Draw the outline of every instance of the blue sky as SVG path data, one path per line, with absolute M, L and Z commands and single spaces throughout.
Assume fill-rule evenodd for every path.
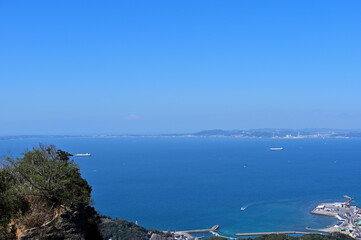
M 289 128 L 323 127 L 340 128 L 361 128 L 361 1 L 316 1 L 312 0 L 284 1 L 214 1 L 210 0 L 179 1 L 14 1 L 0 1 L 0 135 L 25 134 L 89 134 L 166 133 L 191 132 L 206 129 L 243 129 L 268 127 Z

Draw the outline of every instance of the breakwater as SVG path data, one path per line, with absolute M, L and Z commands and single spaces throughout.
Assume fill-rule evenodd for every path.
M 310 232 L 293 231 L 281 231 L 277 232 L 264 232 L 248 233 L 238 233 L 234 234 L 237 236 L 258 236 L 262 235 L 277 234 L 309 234 Z

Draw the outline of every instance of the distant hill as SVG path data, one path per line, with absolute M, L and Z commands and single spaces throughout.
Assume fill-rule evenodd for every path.
M 344 130 L 323 128 L 321 129 L 314 128 L 302 129 L 280 129 L 265 128 L 261 129 L 239 130 L 223 130 L 219 129 L 209 130 L 205 130 L 187 135 L 198 137 L 233 137 L 256 138 L 356 138 L 361 137 L 361 130 Z
M 241 129 L 227 130 L 220 129 L 204 130 L 195 133 L 159 134 L 105 134 L 99 135 L 27 135 L 5 136 L 0 136 L 0 140 L 27 139 L 56 138 L 105 138 L 128 137 L 227 137 L 250 138 L 287 138 L 291 139 L 298 138 L 361 138 L 361 130 L 329 129 L 331 128 L 313 128 L 295 129 L 273 128 L 262 128 L 258 129 L 239 130 Z

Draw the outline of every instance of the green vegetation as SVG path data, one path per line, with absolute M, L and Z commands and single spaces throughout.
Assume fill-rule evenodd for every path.
M 86 181 L 86 180 L 81 177 L 78 166 L 73 161 L 69 159 L 70 154 L 61 150 L 57 150 L 53 145 L 49 146 L 39 145 L 39 147 L 24 153 L 22 158 L 18 158 L 15 160 L 9 157 L 5 159 L 8 164 L 8 167 L 4 169 L 10 173 L 16 184 L 12 190 L 18 195 L 26 197 L 39 197 L 43 200 L 57 207 L 61 205 L 70 207 L 80 204 L 89 204 L 91 197 L 90 198 L 91 188 Z
M 163 233 L 153 229 L 150 230 L 137 225 L 134 223 L 130 222 L 117 218 L 114 220 L 106 216 L 102 216 L 101 221 L 99 228 L 103 239 L 124 240 L 130 239 L 135 240 L 145 240 L 149 239 L 152 233 L 155 233 L 166 237 L 171 235 Z
M 304 235 L 298 239 L 305 240 L 354 240 L 353 238 L 345 234 L 341 233 L 333 233 L 329 235 L 312 234 L 308 234 Z
M 70 158 L 71 154 L 57 149 L 53 145 L 47 146 L 41 145 L 23 153 L 21 158 L 17 158 L 5 157 L 1 163 L 0 174 L 0 239 L 9 239 L 13 238 L 15 228 L 20 229 L 26 229 L 39 226 L 49 221 L 62 212 L 71 209 L 87 206 L 91 201 L 91 189 L 86 180 L 81 177 L 78 166 Z M 9 225 L 12 219 L 12 226 Z

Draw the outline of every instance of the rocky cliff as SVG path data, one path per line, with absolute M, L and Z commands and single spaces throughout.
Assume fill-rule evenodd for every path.
M 18 240 L 36 240 L 40 239 L 53 240 L 99 240 L 103 239 L 100 234 L 98 230 L 98 223 L 99 219 L 96 213 L 92 207 L 86 206 L 88 207 L 80 208 L 76 210 L 71 211 L 67 211 L 63 213 L 50 222 L 39 227 L 28 229 L 18 236 Z

